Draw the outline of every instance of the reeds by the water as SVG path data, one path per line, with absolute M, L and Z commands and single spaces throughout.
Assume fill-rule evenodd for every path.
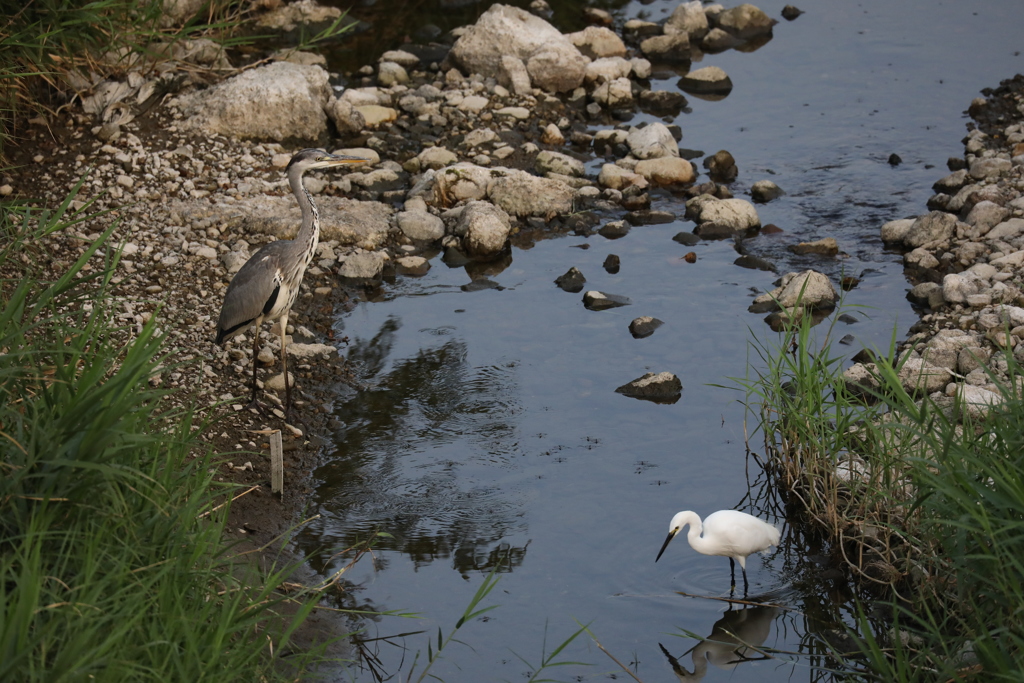
M 762 464 L 793 517 L 826 538 L 831 551 L 857 583 L 878 599 L 892 601 L 890 621 L 864 618 L 859 639 L 871 665 L 857 674 L 885 680 L 1018 680 L 1024 665 L 1024 411 L 1020 365 L 1009 350 L 1004 361 L 1009 380 L 997 381 L 1003 402 L 981 417 L 970 417 L 954 398 L 916 395 L 906 390 L 898 375 L 903 357 L 894 343 L 875 358 L 877 390 L 850 385 L 843 376 L 843 358 L 830 349 L 831 328 L 816 332 L 809 320 L 785 330 L 777 345 L 754 344 L 763 371 L 739 381 L 765 440 Z

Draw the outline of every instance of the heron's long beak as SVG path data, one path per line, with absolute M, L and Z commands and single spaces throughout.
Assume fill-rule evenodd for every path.
M 323 163 L 329 167 L 338 165 L 359 163 L 362 162 L 368 162 L 371 160 L 355 156 L 330 154 L 328 159 Z
M 674 530 L 669 532 L 656 558 L 656 562 L 658 561 L 671 541 L 678 531 Z

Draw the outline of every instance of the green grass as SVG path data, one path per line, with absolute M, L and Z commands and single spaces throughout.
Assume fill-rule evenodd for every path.
M 73 194 L 60 210 L 47 212 L 0 204 L 0 271 L 4 305 L 0 317 L 0 662 L 0 681 L 246 681 L 283 679 L 271 654 L 285 646 L 289 633 L 315 604 L 316 595 L 307 595 L 283 617 L 275 614 L 286 600 L 276 592 L 285 578 L 283 571 L 260 577 L 254 568 L 236 566 L 222 540 L 224 512 L 203 516 L 230 491 L 212 482 L 213 461 L 189 410 L 165 410 L 165 392 L 149 382 L 164 361 L 156 316 L 139 332 L 119 327 L 108 304 L 117 252 L 106 241 L 116 224 L 112 224 L 59 279 L 45 282 L 33 269 L 31 254 L 44 234 L 64 229 L 84 217 L 67 213 Z
M 1024 402 L 1021 367 L 1009 351 L 1003 359 L 1010 378 L 999 384 L 1004 403 L 986 415 L 973 418 L 961 414 L 953 400 L 935 401 L 905 390 L 899 378 L 901 359 L 894 341 L 887 353 L 877 355 L 872 388 L 853 387 L 843 378 L 844 360 L 831 350 L 832 328 L 816 330 L 807 321 L 784 331 L 777 344 L 754 344 L 762 372 L 739 381 L 764 438 L 764 466 L 794 521 L 825 537 L 833 555 L 868 594 L 890 605 L 888 620 L 862 615 L 857 630 L 868 668 L 855 667 L 858 677 L 881 681 L 1019 680 L 1024 667 Z

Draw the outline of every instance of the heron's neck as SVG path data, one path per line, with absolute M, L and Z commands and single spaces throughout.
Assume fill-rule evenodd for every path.
M 302 175 L 298 173 L 291 173 L 289 177 L 290 186 L 299 204 L 302 215 L 301 227 L 295 241 L 303 247 L 303 252 L 306 256 L 305 262 L 306 266 L 311 261 L 318 244 L 320 224 L 318 210 L 310 194 L 302 182 Z

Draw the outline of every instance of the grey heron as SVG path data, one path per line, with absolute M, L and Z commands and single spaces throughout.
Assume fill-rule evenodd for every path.
M 368 161 L 360 157 L 330 154 L 320 149 L 304 149 L 295 154 L 287 166 L 286 172 L 290 187 L 300 206 L 302 218 L 297 236 L 291 240 L 278 240 L 265 245 L 247 260 L 231 281 L 226 291 L 217 326 L 216 344 L 220 345 L 254 325 L 251 407 L 257 404 L 256 364 L 259 346 L 259 331 L 263 322 L 278 320 L 281 339 L 281 353 L 286 393 L 285 408 L 287 413 L 291 407 L 291 388 L 288 377 L 286 342 L 286 331 L 289 312 L 297 297 L 304 274 L 315 253 L 318 244 L 320 225 L 318 210 L 303 183 L 303 175 L 306 171 Z

